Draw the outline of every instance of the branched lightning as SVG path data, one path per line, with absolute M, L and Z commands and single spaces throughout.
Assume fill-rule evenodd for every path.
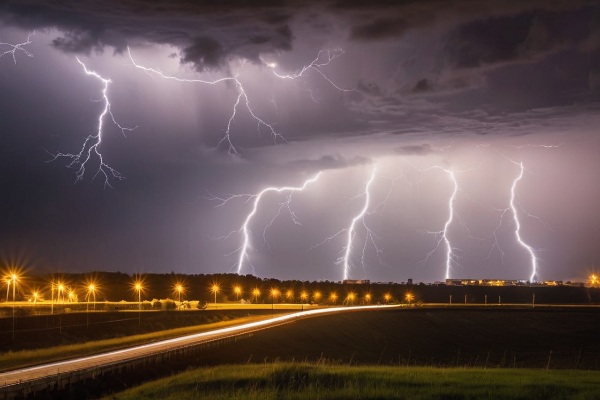
M 519 244 L 529 253 L 531 260 L 531 264 L 532 272 L 530 278 L 530 282 L 535 282 L 536 277 L 537 273 L 537 258 L 535 253 L 532 247 L 523 241 L 520 235 L 520 222 L 518 216 L 517 210 L 515 204 L 516 193 L 515 192 L 517 183 L 522 179 L 524 172 L 524 167 L 522 162 L 519 163 L 513 162 L 520 167 L 520 172 L 518 177 L 514 180 L 511 188 L 511 192 L 510 207 L 512 211 L 514 220 L 516 226 L 515 231 L 516 238 Z
M 376 166 L 374 166 L 370 177 L 365 187 L 365 191 L 360 195 L 365 197 L 364 205 L 360 213 L 353 218 L 349 227 L 347 230 L 347 243 L 344 252 L 343 260 L 344 268 L 344 280 L 348 279 L 350 264 L 350 258 L 352 247 L 352 241 L 355 235 L 355 226 L 358 221 L 361 220 L 366 230 L 366 237 L 362 253 L 361 261 L 364 269 L 365 250 L 369 241 L 375 246 L 377 254 L 379 255 L 381 251 L 377 247 L 375 243 L 372 230 L 368 227 L 364 219 L 365 213 L 367 215 L 370 204 L 370 187 L 375 178 L 376 170 Z
M 75 154 L 71 153 L 62 153 L 52 154 L 53 158 L 49 161 L 53 161 L 61 157 L 66 157 L 72 159 L 68 166 L 71 167 L 78 166 L 76 173 L 76 182 L 84 178 L 86 170 L 86 165 L 94 156 L 98 158 L 99 165 L 94 178 L 100 173 L 105 177 L 104 186 L 112 187 L 109 181 L 110 178 L 121 180 L 125 178 L 117 170 L 106 164 L 99 148 L 102 142 L 103 128 L 104 119 L 108 113 L 112 121 L 121 131 L 125 136 L 125 131 L 132 131 L 138 127 L 127 128 L 120 125 L 116 120 L 111 110 L 111 105 L 108 96 L 108 87 L 112 80 L 104 78 L 97 73 L 88 69 L 84 63 L 78 58 L 76 58 L 78 62 L 83 68 L 86 74 L 94 77 L 103 83 L 102 95 L 102 99 L 104 106 L 102 113 L 98 116 L 98 126 L 96 134 L 87 136 L 79 152 Z
M 35 34 L 35 31 L 33 31 L 28 34 L 26 42 L 20 43 L 15 45 L 7 43 L 0 42 L 0 46 L 9 47 L 9 50 L 0 53 L 0 58 L 5 55 L 10 54 L 12 55 L 13 60 L 15 64 L 17 63 L 15 54 L 17 50 L 19 50 L 29 57 L 33 57 L 33 54 L 31 53 L 23 47 L 32 43 L 31 36 Z
M 315 71 L 319 74 L 335 88 L 341 91 L 353 91 L 356 89 L 345 89 L 339 86 L 335 83 L 326 75 L 322 72 L 320 68 L 329 65 L 334 60 L 344 54 L 343 49 L 334 49 L 332 50 L 321 50 L 313 61 L 299 70 L 300 71 L 290 74 L 279 74 L 275 69 L 278 65 L 272 62 L 268 62 L 261 58 L 261 61 L 272 70 L 273 74 L 279 78 L 284 79 L 289 79 L 293 80 L 303 76 L 309 71 Z M 316 101 L 311 92 L 311 97 L 316 103 Z
M 428 231 L 429 234 L 433 234 L 438 238 L 435 248 L 428 252 L 422 263 L 426 263 L 431 256 L 437 251 L 442 242 L 444 242 L 446 249 L 446 260 L 445 264 L 446 266 L 445 279 L 450 279 L 450 272 L 453 270 L 452 265 L 453 263 L 458 264 L 458 258 L 455 254 L 454 250 L 448 237 L 448 230 L 453 221 L 455 215 L 454 202 L 459 189 L 457 180 L 453 171 L 437 166 L 429 168 L 431 169 L 435 168 L 443 171 L 449 175 L 450 179 L 453 183 L 453 190 L 448 202 L 448 218 L 445 223 L 443 229 L 439 231 L 433 232 Z M 463 223 L 460 224 L 465 227 Z
M 128 52 L 131 62 L 135 67 L 147 72 L 155 74 L 165 79 L 175 80 L 179 82 L 196 83 L 209 85 L 213 85 L 225 82 L 233 82 L 237 90 L 238 94 L 235 101 L 223 136 L 218 143 L 218 145 L 227 144 L 229 154 L 240 156 L 231 139 L 231 128 L 236 116 L 240 103 L 244 104 L 245 108 L 252 118 L 256 121 L 259 133 L 262 128 L 267 129 L 276 145 L 280 141 L 287 143 L 287 140 L 275 130 L 274 126 L 255 114 L 251 107 L 248 95 L 237 73 L 233 76 L 225 77 L 211 81 L 200 79 L 187 79 L 166 75 L 158 69 L 146 67 L 138 64 L 134 60 L 129 47 Z M 335 88 L 342 91 L 349 91 L 338 86 L 319 69 L 327 65 L 336 58 L 342 55 L 344 51 L 338 50 L 332 51 L 321 51 L 315 60 L 307 66 L 304 66 L 300 72 L 288 75 L 283 75 L 279 74 L 275 71 L 276 63 L 268 63 L 261 58 L 261 60 L 266 66 L 270 68 L 277 77 L 283 79 L 295 79 L 303 76 L 306 71 L 312 70 L 316 71 Z M 320 61 L 322 54 L 327 54 L 324 61 Z M 242 60 L 242 67 L 246 61 Z
M 251 232 L 249 225 L 253 217 L 257 212 L 260 201 L 263 196 L 270 192 L 289 192 L 285 200 L 280 206 L 275 216 L 267 225 L 263 231 L 263 238 L 266 244 L 266 230 L 270 227 L 281 212 L 283 208 L 287 209 L 294 224 L 301 225 L 298 218 L 290 206 L 292 199 L 293 192 L 303 191 L 309 184 L 316 182 L 323 172 L 319 172 L 314 177 L 307 180 L 299 187 L 291 187 L 287 186 L 281 187 L 269 187 L 264 189 L 257 194 L 237 194 L 225 198 L 213 197 L 210 199 L 219 201 L 218 207 L 222 207 L 231 200 L 240 198 L 247 202 L 253 199 L 253 205 L 251 211 L 246 217 L 243 224 L 240 229 L 231 232 L 225 236 L 219 238 L 224 239 L 229 237 L 234 233 L 241 233 L 243 236 L 243 242 L 240 248 L 229 254 L 239 251 L 240 253 L 237 265 L 237 273 L 241 273 L 245 261 L 249 263 L 254 273 L 254 267 L 249 259 L 248 250 L 250 243 Z

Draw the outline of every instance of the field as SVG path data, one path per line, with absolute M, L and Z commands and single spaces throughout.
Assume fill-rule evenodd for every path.
M 383 399 L 448 400 L 476 399 L 481 400 L 507 400 L 598 399 L 600 395 L 600 371 L 554 371 L 523 369 L 478 369 L 410 367 L 366 367 L 295 363 L 276 363 L 256 366 L 252 365 L 224 366 L 194 370 L 146 384 L 106 398 L 119 400 L 148 399 L 180 400 L 201 398 L 250 400 L 285 399 L 309 400 L 320 399 Z

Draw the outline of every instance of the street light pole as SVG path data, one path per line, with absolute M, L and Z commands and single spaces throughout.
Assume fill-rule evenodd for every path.
M 15 290 L 17 277 L 14 273 L 12 277 L 13 279 L 13 300 L 12 298 L 13 304 L 13 308 L 12 312 L 13 316 L 12 327 L 12 340 L 14 343 L 15 337 Z

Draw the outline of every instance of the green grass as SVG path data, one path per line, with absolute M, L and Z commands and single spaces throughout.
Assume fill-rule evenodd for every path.
M 232 320 L 160 331 L 111 339 L 92 341 L 83 343 L 64 345 L 32 350 L 11 351 L 0 354 L 0 371 L 5 371 L 27 366 L 50 362 L 119 349 L 135 345 L 153 342 L 166 339 L 223 328 L 250 322 L 271 318 L 271 316 L 255 316 L 239 318 Z
M 256 365 L 235 365 L 196 369 L 146 384 L 106 398 L 119 400 L 142 399 L 179 400 L 202 398 L 250 400 L 287 399 L 301 400 L 350 399 L 473 400 L 491 400 L 496 399 L 509 400 L 600 399 L 600 371 L 509 369 L 443 368 L 320 365 L 303 363 L 277 363 Z

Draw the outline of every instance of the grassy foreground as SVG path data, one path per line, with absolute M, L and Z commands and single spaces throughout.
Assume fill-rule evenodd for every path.
M 256 365 L 235 365 L 196 369 L 146 384 L 106 398 L 119 400 L 144 399 L 178 400 L 203 398 L 218 399 L 296 399 L 300 400 L 327 399 L 388 399 L 435 400 L 497 399 L 507 400 L 600 399 L 600 371 L 513 369 L 443 368 L 419 367 L 342 366 L 321 365 L 302 363 L 275 363 Z
M 239 318 L 232 320 L 200 325 L 160 331 L 111 339 L 92 341 L 84 343 L 73 344 L 32 350 L 11 351 L 0 354 L 0 371 L 5 371 L 27 366 L 67 359 L 75 357 L 89 355 L 123 348 L 140 344 L 148 343 L 177 337 L 192 334 L 204 332 L 237 325 L 271 318 L 271 315 L 263 316 L 265 315 Z

